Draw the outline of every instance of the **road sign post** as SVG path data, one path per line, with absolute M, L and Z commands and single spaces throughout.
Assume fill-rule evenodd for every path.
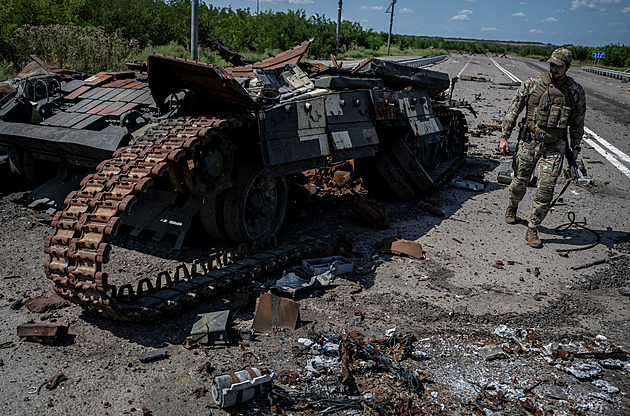
M 603 51 L 593 51 L 592 54 L 592 56 L 595 60 L 594 66 L 596 67 L 597 65 L 598 59 L 601 59 L 605 58 L 605 52 Z

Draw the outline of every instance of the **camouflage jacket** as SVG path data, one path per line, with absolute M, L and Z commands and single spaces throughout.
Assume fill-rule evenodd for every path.
M 570 145 L 573 149 L 580 145 L 584 131 L 584 120 L 586 108 L 586 100 L 584 91 L 581 85 L 568 76 L 558 83 L 564 84 L 569 81 L 569 92 L 572 96 L 570 101 L 574 102 L 574 106 L 570 114 L 568 122 L 569 128 Z M 541 77 L 534 77 L 522 82 L 513 100 L 506 113 L 502 126 L 502 136 L 508 140 L 517 122 L 518 116 L 526 106 L 529 97 L 535 89 L 543 83 Z

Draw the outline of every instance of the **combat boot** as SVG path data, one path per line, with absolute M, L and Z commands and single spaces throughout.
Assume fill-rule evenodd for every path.
M 539 237 L 537 228 L 533 227 L 528 227 L 525 238 L 529 246 L 535 248 L 540 248 L 542 247 L 542 243 Z
M 509 205 L 508 206 L 505 215 L 505 220 L 507 224 L 516 224 L 516 217 L 517 207 L 513 207 Z

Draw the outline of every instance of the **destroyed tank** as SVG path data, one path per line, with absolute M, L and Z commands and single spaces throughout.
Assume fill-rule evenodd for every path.
M 467 147 L 465 116 L 446 101 L 437 101 L 449 87 L 448 74 L 370 58 L 349 69 L 298 63 L 310 41 L 273 58 L 245 66 L 227 68 L 174 57 L 152 55 L 134 71 L 98 74 L 88 77 L 53 68 L 37 60 L 3 88 L 5 96 L 0 103 L 0 147 L 14 172 L 35 183 L 51 176 L 52 166 L 71 166 L 88 174 L 65 198 L 51 222 L 55 232 L 46 238 L 44 251 L 50 256 L 44 270 L 59 295 L 91 310 L 125 320 L 149 320 L 216 292 L 222 287 L 305 255 L 304 247 L 273 248 L 254 254 L 240 250 L 179 267 L 172 273 L 163 271 L 154 279 L 145 278 L 134 284 L 112 285 L 102 266 L 109 260 L 110 242 L 123 219 L 141 228 L 166 233 L 164 223 L 176 225 L 179 246 L 193 217 L 199 215 L 208 236 L 236 243 L 257 242 L 274 237 L 282 227 L 288 208 L 288 179 L 305 171 L 351 160 L 366 186 L 402 200 L 410 200 L 443 181 L 464 160 Z M 60 183 L 69 173 L 65 171 L 53 182 Z

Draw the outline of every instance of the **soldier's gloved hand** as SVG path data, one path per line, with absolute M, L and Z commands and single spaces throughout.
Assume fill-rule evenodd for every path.
M 505 137 L 501 137 L 499 145 L 499 149 L 500 151 L 503 155 L 507 155 L 509 151 L 509 145 L 507 140 Z

